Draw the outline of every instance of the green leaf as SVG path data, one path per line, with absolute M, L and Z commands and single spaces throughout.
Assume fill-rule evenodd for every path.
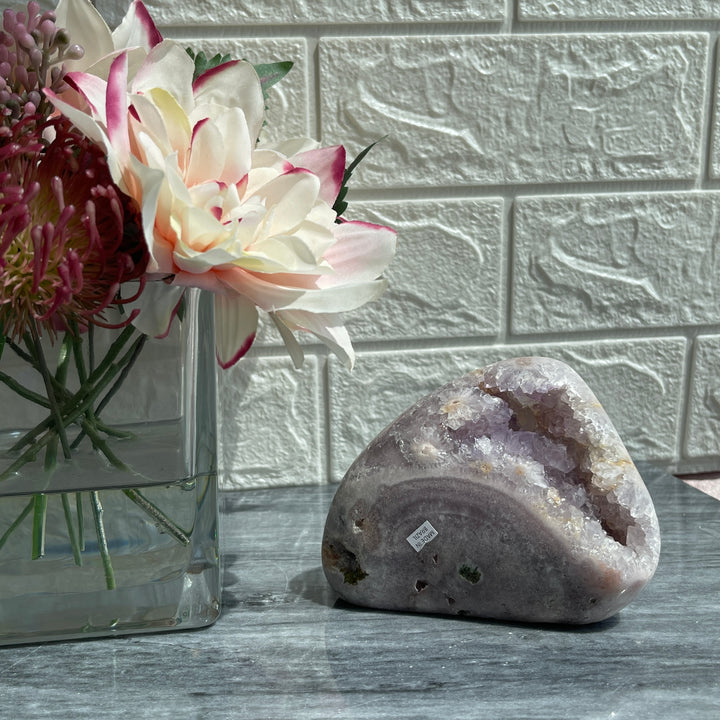
M 5 344 L 5 338 L 4 334 L 0 333 L 0 359 L 2 356 Z
M 254 64 L 253 66 L 260 79 L 264 99 L 267 100 L 269 89 L 287 75 L 294 63 L 290 61 L 281 61 L 272 63 Z M 185 51 L 193 61 L 195 66 L 193 81 L 207 71 L 232 60 L 231 56 L 227 54 L 223 55 L 219 53 L 208 59 L 204 52 L 200 51 L 196 54 L 189 46 Z
M 258 75 L 261 83 L 264 99 L 267 100 L 268 96 L 268 90 L 288 74 L 294 63 L 291 61 L 282 61 L 266 64 L 255 64 L 254 68 Z
M 193 76 L 193 82 L 197 80 L 202 74 L 231 60 L 231 56 L 227 54 L 223 56 L 219 53 L 208 59 L 203 50 L 195 54 L 193 50 L 188 47 L 186 51 L 195 64 L 195 68 Z
M 337 214 L 336 222 L 341 222 L 340 218 L 349 206 L 345 199 L 349 189 L 348 184 L 352 174 L 359 164 L 376 144 L 383 140 L 388 136 L 383 136 L 362 150 L 345 170 L 339 193 L 332 208 Z

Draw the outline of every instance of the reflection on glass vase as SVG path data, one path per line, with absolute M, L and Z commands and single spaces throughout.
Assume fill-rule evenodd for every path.
M 30 336 L 16 344 L 5 337 L 0 362 L 0 621 L 0 645 L 198 627 L 211 624 L 219 617 L 221 588 L 218 537 L 215 374 L 212 298 L 196 290 L 188 291 L 167 338 L 147 339 L 131 326 L 70 332 L 36 344 Z

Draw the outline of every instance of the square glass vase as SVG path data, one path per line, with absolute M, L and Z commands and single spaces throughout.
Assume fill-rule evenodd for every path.
M 45 336 L 40 344 L 56 397 L 56 408 L 66 429 L 63 441 L 52 431 L 51 410 L 37 401 L 47 397 L 45 378 L 37 364 L 38 346 L 28 337 L 23 343 L 5 339 L 0 358 L 0 570 L 0 645 L 84 638 L 201 627 L 212 624 L 220 614 L 221 579 L 218 534 L 218 516 L 215 365 L 212 298 L 196 290 L 188 290 L 167 337 L 151 340 L 131 327 L 61 334 L 52 342 Z

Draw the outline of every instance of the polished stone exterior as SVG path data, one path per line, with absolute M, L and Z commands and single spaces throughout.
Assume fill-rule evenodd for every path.
M 473 371 L 420 399 L 379 434 L 357 458 L 341 483 L 330 510 L 323 540 L 323 566 L 330 584 L 346 601 L 377 608 L 541 622 L 590 623 L 605 619 L 625 607 L 650 580 L 658 562 L 660 539 L 657 519 L 647 490 L 618 434 L 591 390 L 571 367 L 554 359 L 524 357 L 500 362 Z

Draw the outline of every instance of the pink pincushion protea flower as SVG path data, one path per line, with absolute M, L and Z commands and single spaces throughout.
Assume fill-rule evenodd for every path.
M 118 298 L 119 284 L 142 276 L 149 260 L 132 200 L 120 193 L 110 175 L 105 154 L 64 118 L 48 119 L 53 110 L 44 91 L 66 92 L 62 62 L 81 58 L 84 50 L 71 43 L 67 32 L 56 25 L 53 11 L 41 12 L 38 3 L 30 1 L 25 11 L 5 10 L 0 35 L 0 332 L 17 339 L 25 335 L 31 322 L 38 322 L 50 333 L 90 322 L 104 324 L 103 311 Z
M 51 335 L 74 325 L 104 324 L 103 310 L 117 301 L 121 283 L 143 277 L 149 258 L 131 200 L 119 193 L 110 176 L 104 153 L 62 118 L 41 123 L 36 116 L 28 116 L 13 126 L 10 137 L 3 137 L 0 147 L 0 332 L 11 337 L 21 338 L 32 321 L 39 322 Z M 42 140 L 41 131 L 50 127 L 55 131 L 55 139 L 48 145 Z
M 37 115 L 41 118 L 47 117 L 52 109 L 43 94 L 43 88 L 48 87 L 57 93 L 67 89 L 63 81 L 62 62 L 76 60 L 83 56 L 83 50 L 77 45 L 71 45 L 67 32 L 55 24 L 55 14 L 51 11 L 41 12 L 38 2 L 30 1 L 25 11 L 5 9 L 3 13 L 3 28 L 0 32 L 0 137 L 10 137 L 9 127 L 25 117 Z

